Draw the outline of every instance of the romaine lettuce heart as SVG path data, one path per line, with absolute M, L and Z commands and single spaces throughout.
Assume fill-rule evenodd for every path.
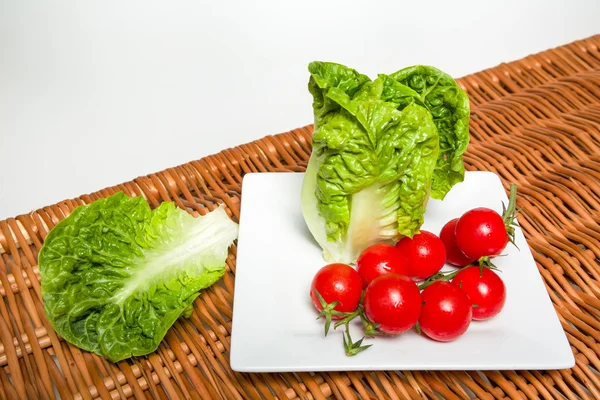
M 114 362 L 133 356 L 141 356 L 155 351 L 167 331 L 180 316 L 191 313 L 193 301 L 202 289 L 210 286 L 223 276 L 229 247 L 237 237 L 238 227 L 227 215 L 222 206 L 203 216 L 195 218 L 169 201 L 152 210 L 142 197 L 130 198 L 121 192 L 75 209 L 70 216 L 57 224 L 49 233 L 40 252 L 39 263 L 44 309 L 53 327 L 64 339 L 81 348 L 103 356 Z
M 302 187 L 301 201 L 304 218 L 313 236 L 323 249 L 324 259 L 333 262 L 353 263 L 365 248 L 377 242 L 394 242 L 405 236 L 412 237 L 422 226 L 428 197 L 443 198 L 453 185 L 462 180 L 463 173 L 462 156 L 468 142 L 468 99 L 456 82 L 440 71 L 430 67 L 402 70 L 390 76 L 381 74 L 373 81 L 354 70 L 336 63 L 314 62 L 309 65 L 310 78 L 308 86 L 313 97 L 314 125 L 311 154 Z M 427 86 L 408 84 L 416 80 L 415 76 L 423 76 Z M 439 78 L 432 82 L 432 76 Z

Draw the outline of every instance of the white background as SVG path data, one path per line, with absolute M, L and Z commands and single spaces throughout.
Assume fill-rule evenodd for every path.
M 0 0 L 0 219 L 16 215 L 199 158 L 233 146 L 312 123 L 311 98 L 306 89 L 309 61 L 324 60 L 341 62 L 371 76 L 418 63 L 434 65 L 457 77 L 600 33 L 600 0 L 419 1 L 235 1 L 58 1 Z

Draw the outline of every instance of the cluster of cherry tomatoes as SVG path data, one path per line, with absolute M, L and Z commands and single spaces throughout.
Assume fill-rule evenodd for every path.
M 353 355 L 369 347 L 362 344 L 363 339 L 353 343 L 347 324 L 357 316 L 362 320 L 366 336 L 381 334 L 398 335 L 414 328 L 434 340 L 446 342 L 454 340 L 465 333 L 473 320 L 488 320 L 502 311 L 506 298 L 506 288 L 491 262 L 492 258 L 501 254 L 509 242 L 514 242 L 514 223 L 516 188 L 511 185 L 511 201 L 502 216 L 490 209 L 481 207 L 469 210 L 459 218 L 452 219 L 445 224 L 439 235 L 424 230 L 410 238 L 404 238 L 394 245 L 381 243 L 370 246 L 358 257 L 355 269 L 349 265 L 337 263 L 326 265 L 315 274 L 311 285 L 310 296 L 315 307 L 326 320 L 325 336 L 334 320 L 336 328 L 345 324 L 344 345 L 347 355 Z M 446 263 L 457 267 L 454 271 L 440 272 Z

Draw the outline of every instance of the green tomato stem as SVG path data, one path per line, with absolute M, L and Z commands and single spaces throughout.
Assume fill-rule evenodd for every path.
M 517 247 L 515 241 L 515 227 L 518 226 L 516 220 L 516 214 L 518 211 L 516 208 L 517 185 L 513 183 L 510 186 L 509 204 L 506 208 L 503 203 L 503 209 L 502 218 L 504 222 L 507 234 L 510 242 Z
M 514 217 L 516 210 L 517 184 L 511 183 L 510 188 L 509 202 L 507 207 L 504 211 L 502 217 L 504 222 L 507 227 L 511 224 L 514 219 Z
M 339 326 L 344 325 L 348 325 L 348 323 L 361 314 L 362 310 L 362 306 L 360 304 L 355 311 L 349 314 L 345 317 L 334 324 L 334 329 L 337 329 Z
M 467 265 L 449 273 L 439 273 L 432 276 L 424 281 L 418 286 L 419 290 L 422 290 L 436 282 L 441 281 L 445 282 L 449 281 L 453 278 L 460 272 L 470 267 L 476 265 L 472 263 L 472 264 Z

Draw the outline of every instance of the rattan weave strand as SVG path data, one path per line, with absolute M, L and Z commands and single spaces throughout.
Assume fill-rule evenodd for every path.
M 474 396 L 481 399 L 562 398 L 600 399 L 600 94 L 600 34 L 462 78 L 458 81 L 467 92 L 472 102 L 471 132 L 472 140 L 465 157 L 468 170 L 490 170 L 500 175 L 506 188 L 512 182 L 519 184 L 519 220 L 576 358 L 576 366 L 569 370 L 552 371 L 436 372 L 387 371 L 383 372 L 251 374 L 234 373 L 228 366 L 236 251 L 233 246 L 225 277 L 197 299 L 192 317 L 176 322 L 155 354 L 113 364 L 98 356 L 83 352 L 59 339 L 49 325 L 42 308 L 37 260 L 38 252 L 49 229 L 78 206 L 121 190 L 130 195 L 144 195 L 154 207 L 168 199 L 192 213 L 204 213 L 223 203 L 237 222 L 244 174 L 250 172 L 281 171 L 304 171 L 311 149 L 311 126 L 271 136 L 180 166 L 138 178 L 132 181 L 50 206 L 0 222 L 0 399 L 45 399 L 59 396 L 64 399 L 126 398 L 279 399 L 377 399 L 428 398 L 465 399 Z

